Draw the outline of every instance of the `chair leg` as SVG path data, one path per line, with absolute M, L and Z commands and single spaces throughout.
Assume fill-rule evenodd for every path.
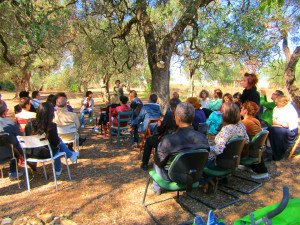
M 249 191 L 245 191 L 235 188 L 231 186 L 225 185 L 224 186 L 228 188 L 239 192 L 245 194 L 249 194 L 251 193 L 263 185 L 263 183 L 250 179 L 240 176 L 236 175 L 234 175 L 234 177 L 239 178 L 243 180 L 244 180 L 257 184 L 257 186 L 256 186 L 250 190 Z
M 54 161 L 52 158 L 52 166 L 54 181 L 55 181 L 56 191 L 58 191 L 58 189 L 56 175 L 54 163 Z
M 67 157 L 65 152 L 65 157 L 66 161 L 67 169 L 69 177 L 69 180 L 71 180 L 71 175 L 70 174 L 68 162 Z M 77 161 L 76 162 L 77 164 Z
M 25 174 L 26 176 L 27 188 L 30 193 L 30 183 L 28 171 L 26 158 L 25 160 L 24 158 L 25 168 Z
M 43 167 L 45 179 L 47 180 L 47 173 L 46 172 L 45 163 L 43 161 Z
M 118 129 L 117 137 L 118 141 L 118 147 L 120 147 L 120 129 Z
M 296 149 L 298 145 L 300 140 L 300 136 L 299 136 L 294 145 L 291 151 L 288 159 L 292 159 L 291 158 Z
M 14 158 L 16 166 L 17 177 L 18 183 L 18 187 L 20 190 L 20 183 L 18 171 L 18 167 L 17 158 Z

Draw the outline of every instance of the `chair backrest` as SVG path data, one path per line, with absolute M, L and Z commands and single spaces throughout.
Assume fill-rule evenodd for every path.
M 106 112 L 107 108 L 108 107 L 100 107 L 100 115 L 102 112 Z
M 157 118 L 155 119 L 150 119 L 148 122 L 146 130 L 145 129 L 145 134 L 143 135 L 150 136 L 151 135 L 150 126 L 150 124 L 155 123 L 157 123 L 160 119 L 161 118 Z
M 128 122 L 133 120 L 133 110 L 129 110 L 131 111 L 123 112 L 118 111 L 118 127 L 120 127 L 120 123 L 123 122 Z
M 63 134 L 76 133 L 77 131 L 75 123 L 72 123 L 72 124 L 65 126 L 57 126 L 57 130 L 58 134 Z
M 17 123 L 19 127 L 21 132 L 25 132 L 25 127 L 29 119 L 27 119 L 15 118 L 15 122 Z
M 0 133 L 0 164 L 2 160 L 4 162 L 5 162 L 9 159 L 10 159 L 15 156 L 14 155 L 12 150 L 12 146 L 10 142 L 9 135 L 8 133 Z
M 265 145 L 267 137 L 268 137 L 269 131 L 265 130 L 264 130 L 260 132 L 253 137 L 250 143 L 249 150 L 249 156 L 255 158 L 260 158 L 261 154 L 265 149 L 266 148 Z
M 216 159 L 217 166 L 224 169 L 233 169 L 233 171 L 238 166 L 240 158 L 241 153 L 243 149 L 246 139 L 244 138 L 236 138 L 229 140 L 226 144 L 225 149 L 224 149 L 222 154 L 218 155 Z
M 196 173 L 194 174 L 192 182 L 200 181 L 199 180 L 201 175 L 202 175 L 204 167 L 207 161 L 209 153 L 206 149 L 198 149 L 194 150 L 185 150 L 184 152 L 180 153 L 175 157 L 170 166 L 168 171 L 168 175 L 171 180 L 178 183 L 183 184 L 187 184 L 188 180 L 189 174 L 194 173 Z

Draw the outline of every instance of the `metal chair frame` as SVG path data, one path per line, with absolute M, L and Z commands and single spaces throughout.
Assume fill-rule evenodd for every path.
M 139 153 L 141 153 L 146 139 L 147 138 L 151 136 L 151 133 L 150 128 L 149 128 L 151 123 L 156 123 L 162 118 L 158 118 L 154 119 L 150 119 L 148 122 L 147 127 L 144 134 L 142 133 L 138 133 L 138 135 L 143 137 L 143 139 L 140 146 Z

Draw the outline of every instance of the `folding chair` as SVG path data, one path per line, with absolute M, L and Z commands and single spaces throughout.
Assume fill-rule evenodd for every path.
M 100 122 L 101 114 L 106 112 L 107 108 L 108 107 L 100 107 L 100 115 L 99 120 Z M 102 136 L 103 130 L 103 124 L 100 124 L 100 133 Z M 97 124 L 97 117 L 96 119 L 96 126 Z M 105 135 L 106 137 L 106 132 Z
M 10 143 L 9 138 L 9 134 L 7 133 L 0 133 L 0 163 L 1 169 L 0 167 L 1 172 L 1 176 L 3 180 L 3 165 L 10 162 L 10 161 L 15 160 L 17 177 L 18 183 L 18 187 L 20 190 L 20 184 L 18 170 L 18 166 L 17 159 L 15 156 L 15 154 L 13 148 L 14 148 L 12 144 Z
M 161 118 L 158 118 L 154 119 L 150 119 L 148 122 L 147 127 L 144 134 L 142 133 L 138 133 L 138 135 L 143 137 L 143 140 L 142 140 L 139 152 L 140 153 L 142 152 L 143 146 L 146 138 L 150 137 L 151 136 L 150 125 L 150 124 L 155 123 L 157 123 L 160 119 Z
M 25 127 L 28 121 L 28 119 L 24 119 L 14 118 L 15 121 L 18 125 L 20 129 L 20 131 L 24 133 L 25 131 Z
M 228 206 L 242 200 L 237 196 L 232 194 L 224 190 L 220 189 L 218 189 L 218 181 L 220 177 L 227 176 L 231 174 L 235 175 L 234 174 L 237 167 L 239 165 L 240 157 L 242 151 L 246 140 L 243 138 L 235 138 L 228 141 L 224 150 L 222 154 L 218 155 L 216 159 L 217 168 L 215 169 L 211 169 L 207 167 L 204 168 L 204 173 L 217 178 L 214 192 L 216 193 L 216 190 L 219 190 L 224 193 L 234 198 L 234 200 L 228 203 L 224 204 L 220 206 L 214 206 L 209 203 L 205 202 L 198 198 L 196 200 L 200 202 L 213 209 L 220 209 Z
M 57 126 L 57 131 L 59 136 L 65 144 L 73 143 L 74 150 L 79 153 L 79 138 L 76 127 L 75 123 L 72 123 L 72 124 L 65 126 Z
M 67 159 L 66 154 L 65 152 L 58 152 L 53 156 L 51 147 L 48 140 L 46 140 L 44 135 L 34 135 L 30 136 L 17 136 L 17 138 L 22 148 L 24 154 L 25 169 L 27 185 L 28 191 L 30 191 L 30 186 L 29 177 L 28 173 L 27 162 L 34 162 L 32 163 L 42 162 L 44 171 L 45 178 L 47 181 L 47 176 L 46 172 L 45 163 L 50 161 L 52 163 L 52 167 L 53 173 L 56 189 L 56 191 L 58 191 L 56 175 L 54 164 L 54 160 L 61 157 L 62 156 L 64 156 L 66 160 L 66 164 L 68 172 L 69 178 L 71 181 L 71 176 L 70 174 L 69 167 Z M 48 149 L 50 152 L 50 158 L 43 159 L 31 158 L 27 158 L 26 155 L 26 150 L 35 148 L 44 147 L 44 146 L 48 147 Z
M 176 201 L 185 209 L 190 213 L 195 216 L 197 216 L 192 210 L 183 203 L 181 201 L 179 197 L 179 191 L 186 191 L 188 195 L 188 193 L 192 191 L 192 189 L 197 188 L 199 185 L 200 176 L 201 176 L 209 154 L 207 150 L 203 149 L 198 149 L 196 150 L 186 150 L 175 157 L 170 166 L 168 172 L 168 176 L 171 181 L 166 180 L 162 178 L 157 174 L 155 170 L 149 172 L 150 176 L 147 183 L 142 203 L 143 207 L 152 218 L 157 224 L 161 224 L 157 218 L 148 210 L 148 206 L 162 202 L 173 198 L 170 198 L 149 204 L 145 204 L 147 193 L 148 187 L 152 178 L 159 186 L 168 191 L 177 191 Z M 189 196 L 195 199 L 193 195 L 189 194 Z
M 132 145 L 133 143 L 133 131 L 129 131 L 131 132 L 129 134 L 125 134 L 124 131 L 128 131 L 129 127 L 129 125 L 125 126 L 126 127 L 121 127 L 120 124 L 122 122 L 126 122 L 129 124 L 129 122 L 133 120 L 133 110 L 126 112 L 122 112 L 118 111 L 118 124 L 119 125 L 115 126 L 111 123 L 111 108 L 110 109 L 110 114 L 109 112 L 110 119 L 109 117 L 110 122 L 109 133 L 110 137 L 110 141 L 112 144 L 112 139 L 117 140 L 118 144 L 118 147 L 120 147 L 120 138 L 124 138 L 123 139 L 124 142 L 126 137 L 130 137 L 131 143 Z M 121 135 L 121 131 L 123 131 L 122 136 Z M 126 118 L 123 117 L 126 116 Z

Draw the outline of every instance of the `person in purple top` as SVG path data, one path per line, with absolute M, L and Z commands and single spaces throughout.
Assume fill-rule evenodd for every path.
M 201 108 L 200 109 L 201 105 L 199 102 L 198 98 L 194 97 L 189 97 L 186 101 L 193 105 L 195 109 L 195 115 L 194 120 L 192 124 L 195 130 L 198 130 L 199 124 L 200 123 L 205 123 L 206 121 L 206 117 L 204 112 Z

